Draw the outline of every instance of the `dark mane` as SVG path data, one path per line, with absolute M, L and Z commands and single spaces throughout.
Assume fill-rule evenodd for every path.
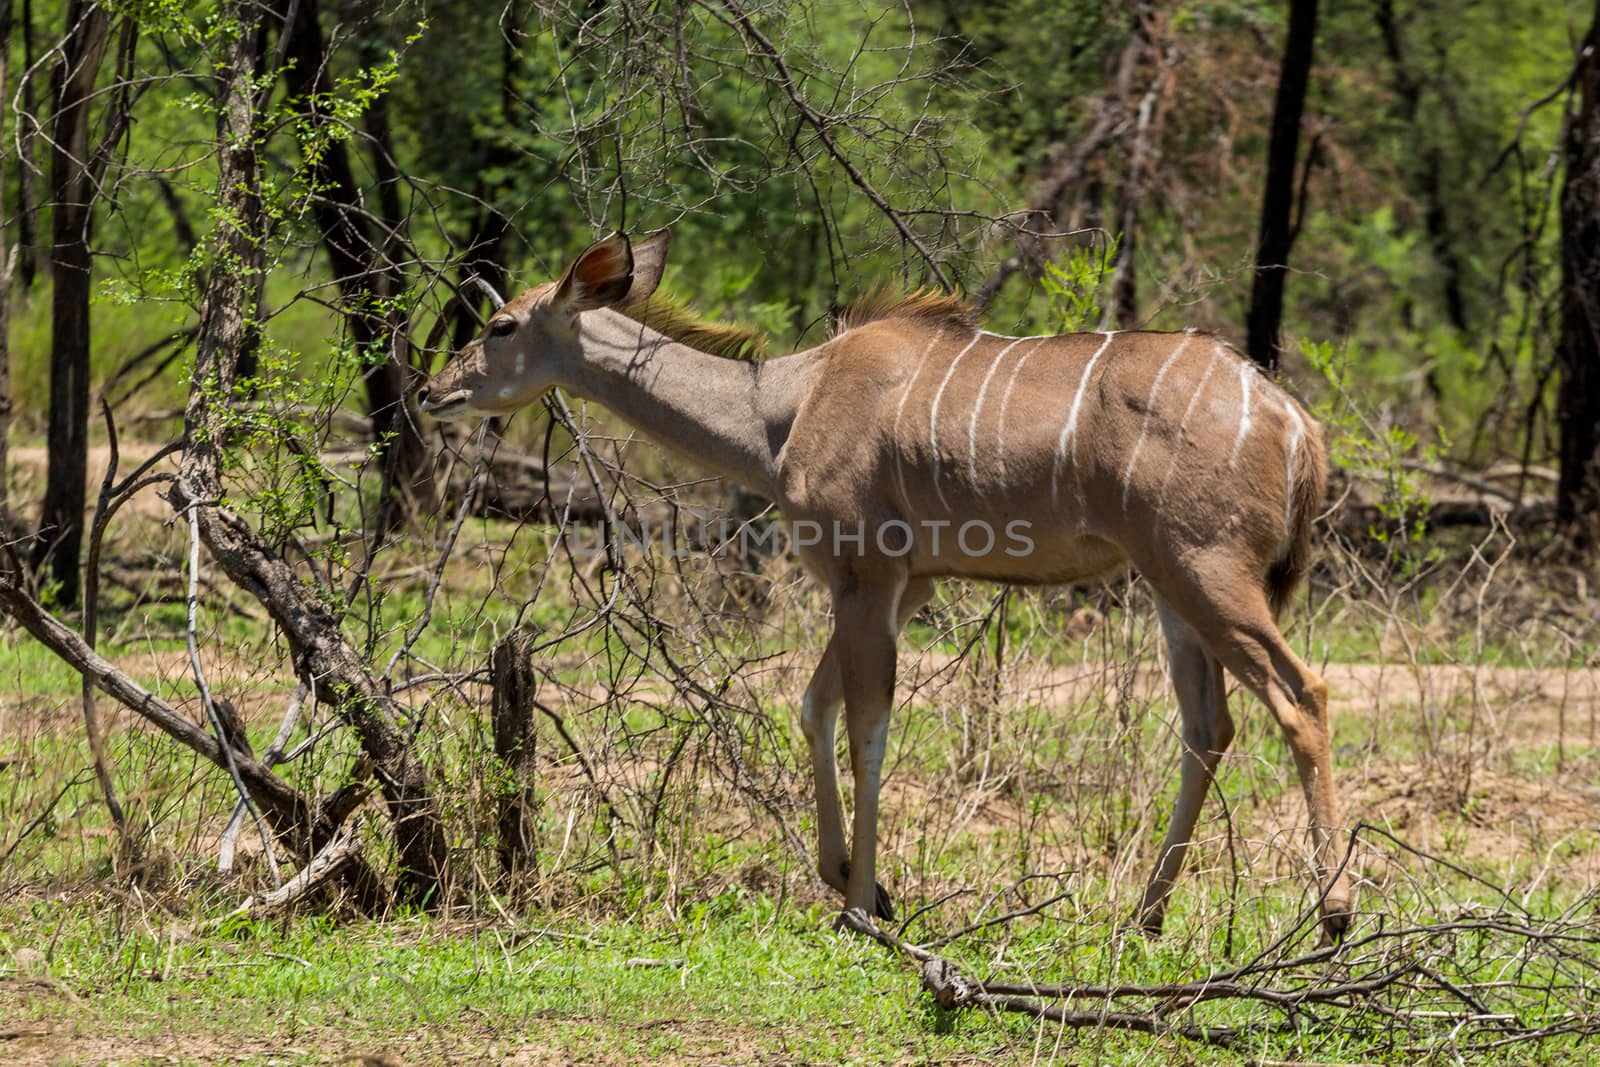
M 658 293 L 641 302 L 616 309 L 626 316 L 679 342 L 706 353 L 747 361 L 757 360 L 765 355 L 767 338 L 763 331 L 750 327 L 705 320 L 689 306 Z
M 899 294 L 879 288 L 845 310 L 840 317 L 837 332 L 843 332 L 872 322 L 895 318 L 912 319 L 927 323 L 978 329 L 978 312 L 959 295 L 931 290 L 922 290 L 909 294 Z

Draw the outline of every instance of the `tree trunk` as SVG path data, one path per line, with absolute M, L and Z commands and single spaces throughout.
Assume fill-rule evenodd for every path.
M 1597 0 L 1594 20 L 1582 46 L 1576 81 L 1577 112 L 1568 124 L 1565 152 L 1565 175 L 1560 199 L 1562 276 L 1561 334 L 1558 357 L 1561 374 L 1558 403 L 1559 439 L 1559 477 L 1557 487 L 1557 518 L 1575 548 L 1592 553 L 1600 542 L 1600 55 L 1600 4 Z
M 1299 136 L 1313 54 L 1317 17 L 1317 0 L 1289 0 L 1289 23 L 1270 136 L 1256 265 L 1247 324 L 1249 356 L 1261 367 L 1274 371 L 1278 364 L 1283 303 L 1288 260 L 1293 241 L 1292 216 Z
M 0 537 L 7 541 L 13 540 L 8 487 L 8 442 L 12 411 L 12 400 L 9 343 L 9 318 L 11 287 L 15 274 L 15 252 L 9 247 L 4 222 L 6 217 L 4 173 L 0 171 Z M 14 19 L 14 0 L 3 0 L 0 4 L 0 99 L 10 99 L 8 60 Z M 0 126 L 0 139 L 8 135 Z
M 1133 33 L 1146 41 L 1145 54 L 1153 55 L 1154 61 L 1150 82 L 1141 98 L 1124 142 L 1124 171 L 1119 212 L 1120 241 L 1112 285 L 1112 318 L 1119 330 L 1136 328 L 1139 322 L 1136 271 L 1138 214 L 1142 204 L 1151 164 L 1150 129 L 1167 82 L 1167 74 L 1160 41 L 1150 41 L 1150 28 L 1143 14 L 1135 20 Z
M 24 291 L 31 289 L 37 271 L 37 200 L 35 187 L 34 146 L 37 139 L 31 128 L 24 132 L 24 123 L 18 120 L 16 134 L 21 147 L 18 157 L 18 198 L 17 219 L 18 229 L 16 277 Z M 20 26 L 22 38 L 22 76 L 17 90 L 22 107 L 17 117 L 38 115 L 35 106 L 35 57 L 33 43 L 33 21 L 31 0 L 22 0 Z M 8 94 L 5 99 L 8 106 L 12 97 Z
M 496 645 L 491 656 L 491 720 L 495 753 L 506 776 L 498 788 L 498 850 L 503 873 L 515 881 L 519 875 L 536 872 L 535 827 L 537 803 L 532 781 L 535 765 L 534 701 L 538 679 L 531 660 L 532 636 L 522 631 L 513 632 Z
M 441 904 L 449 853 L 437 804 L 430 792 L 426 770 L 415 756 L 400 707 L 373 677 L 339 629 L 339 615 L 241 519 L 214 506 L 225 495 L 221 479 L 224 407 L 217 402 L 235 389 L 239 351 L 250 344 L 259 277 L 264 267 L 264 221 L 256 145 L 261 138 L 246 52 L 248 44 L 235 43 L 218 130 L 218 228 L 214 261 L 229 267 L 209 271 L 202 296 L 193 381 L 185 413 L 185 444 L 177 481 L 167 498 L 180 513 L 194 508 L 205 545 L 228 578 L 262 602 L 284 636 L 297 671 L 316 680 L 317 699 L 333 708 L 356 736 L 380 784 L 394 828 L 401 898 L 410 904 L 434 906 Z M 248 2 L 238 4 L 236 16 L 246 23 L 259 8 Z
M 75 604 L 80 590 L 79 562 L 86 484 L 91 329 L 92 259 L 90 242 L 94 194 L 89 157 L 90 98 L 108 38 L 110 13 L 87 0 L 71 0 L 66 15 L 67 30 L 53 90 L 51 165 L 52 207 L 52 342 L 46 487 L 34 556 L 35 566 L 48 565 L 62 604 Z
M 385 293 L 399 294 L 406 282 L 373 239 L 362 208 L 360 194 L 345 142 L 336 138 L 327 145 L 312 171 L 319 193 L 311 207 L 344 302 L 350 336 L 360 354 L 374 356 L 364 377 L 373 432 L 382 456 L 384 476 L 378 524 L 380 531 L 390 530 L 405 516 L 407 507 L 427 509 L 435 498 L 428 453 L 410 396 L 413 373 L 393 321 L 374 305 Z M 322 125 L 328 120 L 317 112 L 316 98 L 330 91 L 317 0 L 301 0 L 293 6 L 294 21 L 283 30 L 289 37 L 285 53 L 290 62 L 283 73 L 291 101 L 307 124 Z
M 988 308 L 1006 282 L 1020 270 L 1036 268 L 1038 251 L 1027 246 L 1038 242 L 1025 234 L 1044 218 L 1053 229 L 1063 217 L 1060 208 L 1066 195 L 1080 184 L 1092 161 L 1100 156 L 1126 120 L 1135 74 L 1148 46 L 1148 38 L 1141 32 L 1132 32 L 1112 68 L 1114 72 L 1112 87 L 1100 103 L 1095 119 L 1079 141 L 1070 151 L 1065 151 L 1020 215 L 1028 220 L 1028 227 L 1018 233 L 1018 250 L 1002 261 L 990 276 L 973 291 L 970 302 L 981 311 Z
M 522 25 L 519 21 L 505 26 L 502 39 L 502 65 L 500 83 L 500 134 L 490 134 L 483 146 L 482 155 L 483 165 L 474 191 L 482 206 L 464 243 L 465 255 L 460 266 L 460 276 L 463 283 L 475 275 L 485 280 L 502 296 L 508 297 L 508 258 L 507 239 L 511 232 L 511 221 L 497 205 L 505 193 L 507 180 L 504 176 L 515 172 L 517 156 L 510 146 L 509 133 L 517 127 L 520 102 L 515 89 L 515 79 L 520 70 Z M 482 320 L 464 306 L 458 316 L 453 336 L 455 350 L 464 347 L 481 329 Z M 486 182 L 483 174 L 502 175 L 496 182 Z M 478 307 L 484 303 L 480 290 L 473 298 Z M 507 9 L 506 18 L 520 18 Z

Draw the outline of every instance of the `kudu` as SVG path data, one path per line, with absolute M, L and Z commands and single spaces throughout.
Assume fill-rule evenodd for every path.
M 835 630 L 804 694 L 802 721 L 815 777 L 820 875 L 854 907 L 890 917 L 887 895 L 874 879 L 879 793 L 895 681 L 897 632 L 930 597 L 937 578 L 964 577 L 1019 584 L 1068 584 L 1136 567 L 1156 594 L 1182 720 L 1181 784 L 1169 829 L 1136 917 L 1145 930 L 1157 932 L 1212 775 L 1235 732 L 1226 704 L 1224 667 L 1270 708 L 1288 741 L 1308 803 L 1325 937 L 1339 937 L 1349 921 L 1352 890 L 1340 864 L 1325 685 L 1282 638 L 1274 616 L 1309 566 L 1310 528 L 1326 487 L 1320 428 L 1300 406 L 1225 343 L 1198 332 L 1112 332 L 1014 338 L 979 330 L 966 306 L 951 296 L 880 297 L 846 314 L 836 335 L 809 351 L 758 361 L 716 355 L 749 339 L 728 329 L 696 323 L 650 298 L 661 278 L 669 237 L 663 230 L 635 244 L 619 233 L 588 248 L 556 281 L 528 290 L 494 312 L 483 334 L 454 357 L 420 394 L 420 409 L 439 419 L 510 413 L 558 386 L 600 403 L 663 445 L 774 500 L 792 524 L 826 532 L 799 550 L 805 567 L 831 592 Z M 833 747 L 843 705 L 855 784 L 852 844 L 847 852 Z

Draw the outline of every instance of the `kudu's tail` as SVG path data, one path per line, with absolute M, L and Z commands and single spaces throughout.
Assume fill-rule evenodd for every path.
M 1269 567 L 1266 577 L 1266 590 L 1273 615 L 1279 616 L 1310 567 L 1312 548 L 1311 540 L 1312 526 L 1321 509 L 1327 482 L 1326 456 L 1320 428 L 1309 416 L 1304 416 L 1307 431 L 1299 442 L 1292 460 L 1293 480 L 1285 548 L 1281 557 Z

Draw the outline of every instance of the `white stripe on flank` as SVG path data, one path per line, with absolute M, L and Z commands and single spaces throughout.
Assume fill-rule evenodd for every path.
M 1238 429 L 1228 463 L 1228 469 L 1231 471 L 1235 469 L 1240 449 L 1251 427 L 1249 386 L 1250 378 L 1254 372 L 1250 364 L 1241 362 L 1239 376 L 1241 391 L 1241 415 Z
M 979 415 L 990 383 L 1004 357 L 1023 340 L 1028 338 L 1018 338 L 1002 348 L 991 365 L 980 386 L 969 423 L 969 474 L 975 493 L 978 488 L 979 479 L 976 461 L 977 448 L 976 437 L 976 429 Z
M 929 356 L 942 337 L 943 327 L 936 331 L 922 354 L 910 379 L 900 399 L 893 427 L 891 444 L 894 450 L 896 479 L 903 504 L 909 505 L 903 471 L 902 457 L 903 451 L 900 446 L 899 428 L 905 407 L 910 394 Z
M 1059 474 L 1065 458 L 1068 441 L 1072 440 L 1072 456 L 1076 459 L 1076 442 L 1074 436 L 1085 391 L 1095 365 L 1109 346 L 1117 331 L 1104 331 L 1105 340 L 1087 363 L 1076 393 L 1066 422 L 1062 429 L 1057 446 L 1051 481 L 1052 502 L 1058 501 L 1059 491 Z
M 1195 386 L 1189 402 L 1181 419 L 1174 440 L 1175 447 L 1168 471 L 1163 480 L 1157 499 L 1157 510 L 1159 513 L 1168 486 L 1178 467 L 1178 459 L 1181 455 L 1183 433 L 1189 419 L 1205 389 L 1207 383 L 1215 369 L 1219 348 L 1215 348 L 1204 372 L 1199 381 Z
M 1006 335 L 986 330 L 978 330 L 981 335 L 996 339 L 1012 341 L 1029 340 L 1038 340 L 1047 338 L 1055 335 L 1050 334 L 1022 336 Z
M 1169 369 L 1183 352 L 1192 338 L 1192 333 L 1186 331 L 1182 339 L 1174 351 L 1162 365 L 1154 379 L 1147 400 L 1146 411 L 1142 422 L 1140 434 L 1133 447 L 1127 467 L 1122 478 L 1122 508 L 1125 514 L 1128 509 L 1131 477 L 1148 431 L 1158 391 Z
M 960 351 L 952 362 L 933 399 L 930 410 L 930 433 L 929 440 L 933 466 L 933 481 L 935 490 L 941 504 L 947 511 L 951 510 L 942 490 L 941 477 L 941 464 L 937 441 L 937 413 L 943 394 L 962 359 L 982 338 L 982 331 L 978 331 L 965 348 Z
M 1006 415 L 1013 390 L 1016 384 L 1021 368 L 1043 345 L 1052 335 L 1045 335 L 1038 339 L 1039 343 L 1021 355 L 1014 366 L 1002 397 L 997 423 L 996 458 L 997 478 L 1001 484 L 1005 484 L 1005 441 Z
M 1295 485 L 1295 464 L 1299 443 L 1304 430 L 1304 425 L 1293 401 L 1289 400 L 1285 405 L 1285 410 L 1290 420 L 1286 484 L 1285 523 L 1285 538 L 1289 537 L 1292 532 L 1292 515 Z

